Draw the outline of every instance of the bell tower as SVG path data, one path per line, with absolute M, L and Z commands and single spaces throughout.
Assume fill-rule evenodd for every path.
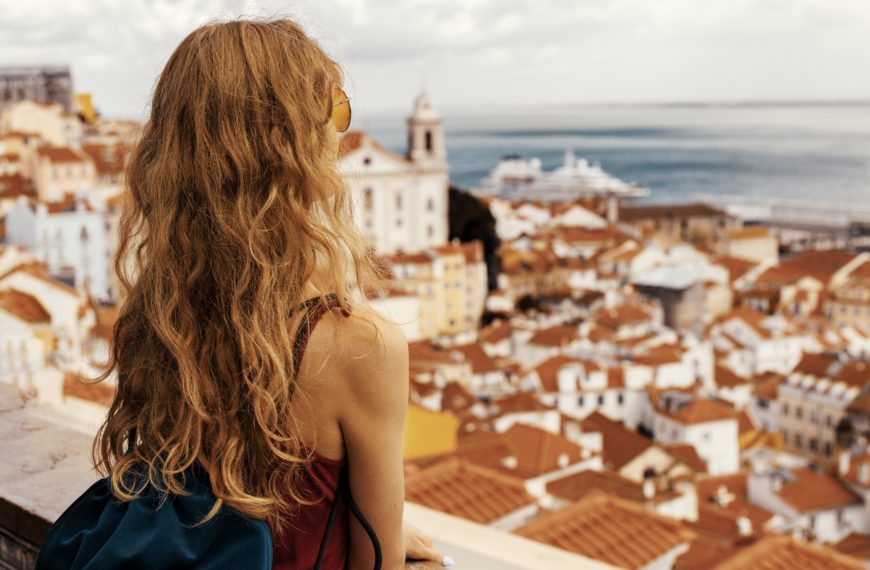
M 412 114 L 407 119 L 408 143 L 406 157 L 419 166 L 428 170 L 447 170 L 447 164 L 443 124 L 439 114 L 432 105 L 428 96 L 424 91 L 415 100 Z

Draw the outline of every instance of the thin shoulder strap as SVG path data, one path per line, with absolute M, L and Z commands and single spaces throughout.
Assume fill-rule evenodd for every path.
M 314 570 L 320 570 L 337 509 L 336 507 L 341 495 L 346 499 L 351 510 L 365 530 L 369 536 L 373 546 L 375 556 L 375 560 L 373 570 L 381 570 L 382 562 L 382 553 L 379 540 L 372 526 L 364 516 L 353 498 L 350 489 L 347 478 L 347 468 L 342 470 L 325 529 L 314 568 Z
M 339 305 L 336 293 L 330 293 L 322 297 L 319 296 L 308 299 L 290 313 L 292 316 L 299 309 L 304 307 L 305 311 L 298 329 L 293 346 L 294 382 L 298 376 L 301 360 L 311 332 L 323 315 L 329 310 Z M 348 311 L 342 308 L 342 314 L 346 317 L 350 315 Z M 295 384 L 291 384 L 290 390 L 291 396 Z

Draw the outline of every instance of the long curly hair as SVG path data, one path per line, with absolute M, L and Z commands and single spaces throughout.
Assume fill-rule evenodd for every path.
M 298 426 L 289 406 L 294 369 L 289 311 L 302 302 L 306 282 L 324 293 L 335 292 L 343 311 L 367 302 L 364 291 L 383 277 L 377 257 L 354 225 L 349 193 L 337 169 L 337 135 L 329 133 L 333 86 L 344 82 L 341 68 L 292 19 L 214 21 L 191 32 L 170 56 L 153 90 L 150 115 L 127 167 L 117 255 L 113 263 L 124 297 L 114 329 L 108 367 L 95 381 L 103 381 L 117 370 L 117 391 L 92 447 L 95 467 L 111 479 L 114 493 L 123 500 L 134 500 L 147 484 L 169 493 L 185 494 L 183 473 L 192 466 L 205 468 L 217 501 L 202 523 L 212 518 L 224 504 L 250 516 L 267 520 L 275 532 L 295 505 L 313 502 L 298 491 L 300 468 L 310 457 L 303 453 Z M 147 473 L 147 482 L 133 485 L 136 473 Z M 361 315 L 379 337 L 374 320 Z

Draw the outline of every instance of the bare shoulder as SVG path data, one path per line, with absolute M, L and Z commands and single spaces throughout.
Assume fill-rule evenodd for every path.
M 341 348 L 335 356 L 340 360 L 334 364 L 343 371 L 344 387 L 354 399 L 366 402 L 370 400 L 384 401 L 385 390 L 400 397 L 402 392 L 407 393 L 408 373 L 408 342 L 402 327 L 386 318 L 371 307 L 364 305 L 355 305 L 351 314 L 337 327 L 335 341 Z

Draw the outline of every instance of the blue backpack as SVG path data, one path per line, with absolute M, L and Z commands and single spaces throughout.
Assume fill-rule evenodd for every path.
M 207 570 L 230 569 L 271 570 L 273 549 L 270 529 L 265 521 L 249 517 L 225 505 L 210 522 L 196 526 L 212 508 L 216 499 L 211 489 L 207 473 L 200 467 L 191 467 L 184 474 L 186 495 L 166 495 L 149 485 L 136 500 L 123 502 L 114 497 L 109 478 L 100 479 L 73 502 L 48 530 L 36 563 L 36 570 L 175 570 L 188 569 Z M 382 555 L 378 537 L 352 497 L 345 468 L 341 475 L 322 538 L 314 570 L 320 570 L 337 509 L 339 493 L 370 537 L 375 553 L 374 570 L 381 570 Z M 301 354 L 310 328 L 306 311 L 306 323 L 297 336 L 293 354 Z M 307 309 L 314 307 L 318 298 L 311 298 L 301 305 Z M 329 294 L 326 301 L 335 304 L 335 294 Z M 131 434 L 129 448 L 134 444 L 136 434 Z M 315 322 L 323 308 L 322 304 L 314 317 Z
M 49 529 L 36 563 L 36 570 L 105 570 L 126 568 L 148 570 L 192 568 L 214 570 L 228 568 L 270 569 L 272 565 L 272 543 L 270 530 L 265 521 L 253 519 L 225 506 L 206 524 L 195 526 L 211 509 L 215 500 L 207 479 L 192 469 L 185 473 L 185 489 L 190 495 L 169 495 L 165 497 L 149 485 L 137 500 L 122 502 L 114 497 L 108 477 L 99 480 L 73 502 Z

